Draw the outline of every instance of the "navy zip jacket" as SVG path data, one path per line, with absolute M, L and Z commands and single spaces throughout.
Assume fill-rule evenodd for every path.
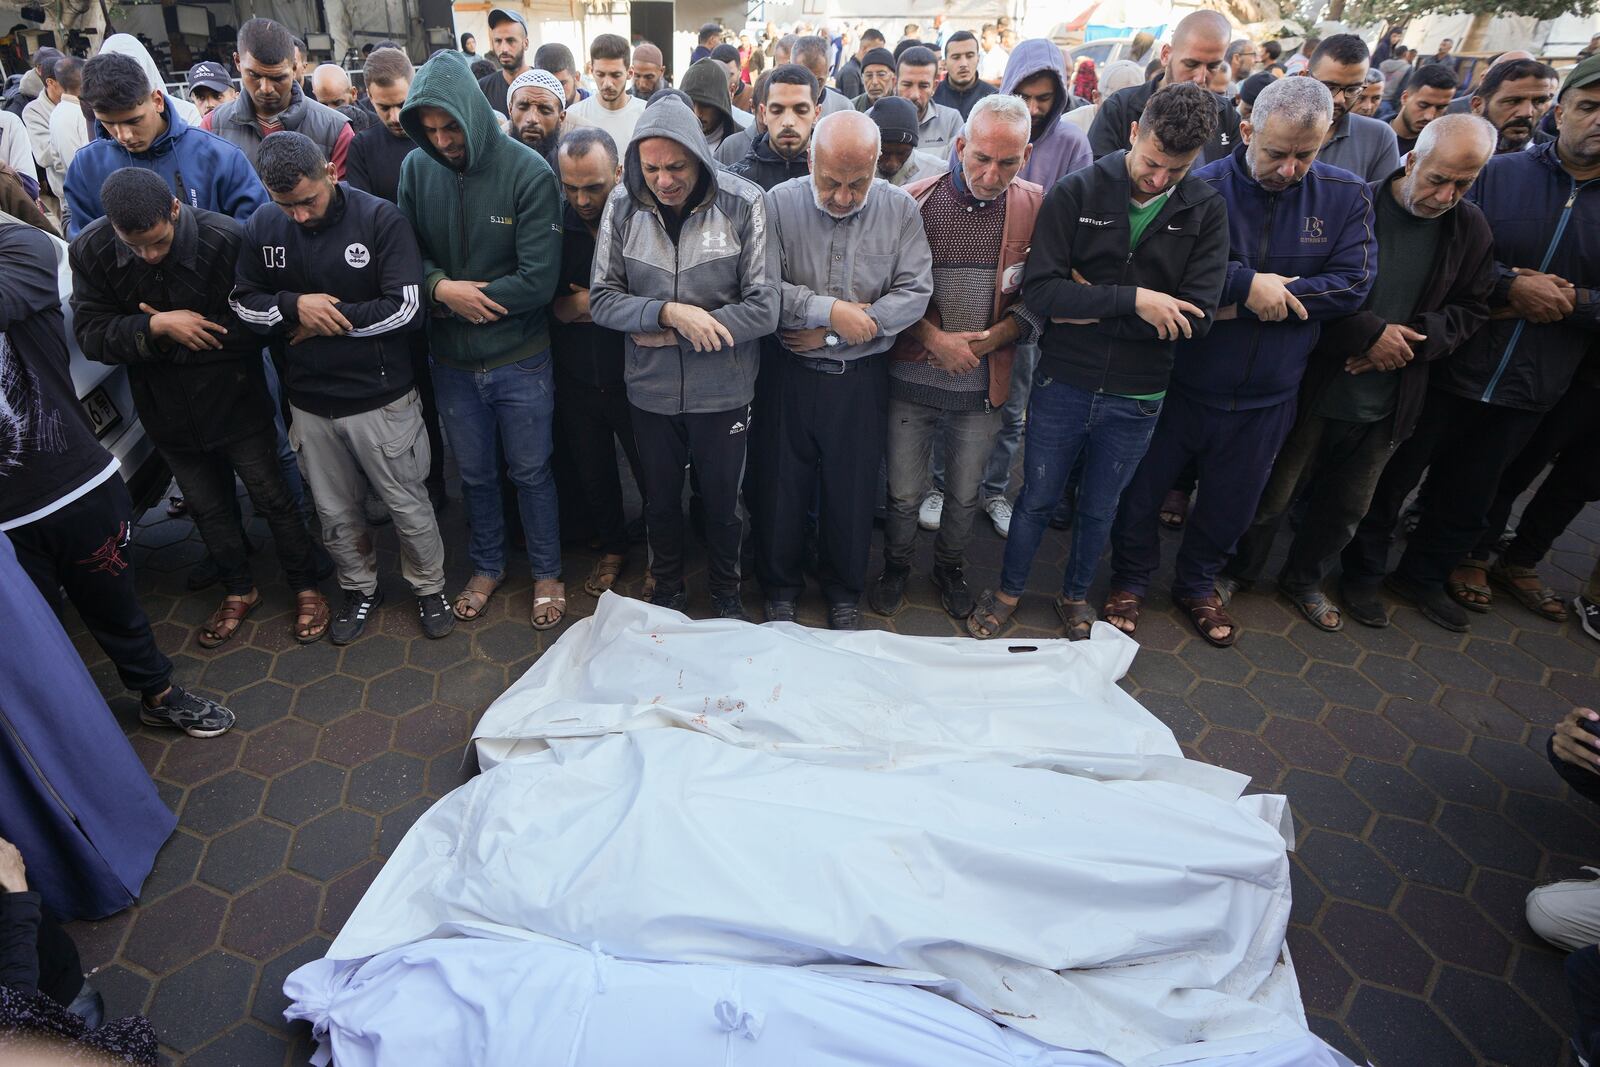
M 297 301 L 302 294 L 325 293 L 336 299 L 338 310 L 353 327 L 345 335 L 309 337 L 285 347 L 285 386 L 293 407 L 332 419 L 373 410 L 406 395 L 413 386 L 410 332 L 422 327 L 422 257 L 413 231 L 396 206 L 340 182 L 323 222 L 311 230 L 296 223 L 274 205 L 263 206 L 245 227 L 230 304 L 243 323 L 261 335 L 288 335 L 299 325 Z
M 1489 302 L 1492 310 L 1507 305 L 1514 267 L 1556 274 L 1578 287 L 1575 311 L 1558 322 L 1539 324 L 1518 318 L 1491 320 L 1433 375 L 1433 386 L 1461 396 L 1504 407 L 1538 411 L 1549 410 L 1563 396 L 1600 326 L 1600 178 L 1577 183 L 1561 166 L 1554 142 L 1491 158 L 1467 196 L 1486 216 L 1494 235 L 1495 287 Z
M 1377 250 L 1372 199 L 1366 183 L 1349 172 L 1315 162 L 1300 183 L 1280 192 L 1273 193 L 1254 181 L 1245 158 L 1246 146 L 1240 145 L 1230 156 L 1202 167 L 1195 175 L 1215 188 L 1227 205 L 1231 252 L 1219 307 L 1236 306 L 1236 318 L 1215 323 L 1204 337 L 1179 342 L 1173 367 L 1172 388 L 1207 406 L 1228 410 L 1264 408 L 1294 400 L 1323 322 L 1352 314 L 1363 307 L 1377 272 Z M 1292 313 L 1287 320 L 1269 323 L 1259 320 L 1245 303 L 1257 271 L 1298 278 L 1287 287 L 1304 305 L 1309 318 L 1304 322 Z

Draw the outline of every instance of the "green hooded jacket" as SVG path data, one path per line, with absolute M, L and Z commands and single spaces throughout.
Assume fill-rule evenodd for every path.
M 459 369 L 487 370 L 538 355 L 549 348 L 548 309 L 555 292 L 562 251 L 561 206 L 556 179 L 542 155 L 502 132 L 485 96 L 459 55 L 441 52 L 417 71 L 401 114 L 401 123 L 420 150 L 408 154 L 401 168 L 398 204 L 416 231 L 424 259 L 425 287 L 434 313 L 429 321 L 430 354 L 434 360 Z M 478 325 L 456 315 L 433 297 L 437 285 L 444 280 L 487 281 L 486 295 L 508 311 L 500 320 Z M 421 108 L 432 106 L 450 113 L 465 133 L 465 166 L 452 165 L 433 147 L 422 125 Z

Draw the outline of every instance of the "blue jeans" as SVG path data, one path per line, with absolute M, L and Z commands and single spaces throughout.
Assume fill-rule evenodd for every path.
M 471 531 L 469 550 L 474 575 L 503 579 L 506 568 L 506 538 L 497 465 L 498 451 L 503 450 L 510 479 L 515 487 L 534 580 L 558 579 L 562 574 L 557 494 L 551 466 L 554 395 L 552 363 L 548 349 L 533 357 L 485 371 L 460 370 L 437 362 L 433 365 L 433 379 L 442 424 L 458 462 Z
M 1084 461 L 1073 528 L 1071 552 L 1063 575 L 1062 595 L 1071 600 L 1084 600 L 1108 539 L 1121 495 L 1132 479 L 1152 437 L 1163 402 L 1143 401 L 1089 391 L 1054 380 L 1041 372 L 1034 379 L 1028 412 L 1023 483 L 1005 549 L 1000 588 L 1007 596 L 1020 596 L 1025 588 L 1031 564 L 1066 483 L 1081 453 Z

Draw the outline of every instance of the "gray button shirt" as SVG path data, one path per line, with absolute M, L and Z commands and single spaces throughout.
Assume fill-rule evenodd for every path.
M 865 206 L 847 219 L 836 219 L 818 208 L 810 175 L 785 181 L 766 193 L 767 219 L 773 241 L 779 249 L 782 275 L 779 330 L 815 329 L 830 326 L 830 316 L 836 300 L 871 304 L 867 312 L 879 325 L 878 335 L 862 345 L 842 344 L 803 353 L 809 357 L 850 360 L 889 350 L 897 334 L 922 318 L 932 293 L 932 258 L 917 203 L 902 190 L 874 177 Z

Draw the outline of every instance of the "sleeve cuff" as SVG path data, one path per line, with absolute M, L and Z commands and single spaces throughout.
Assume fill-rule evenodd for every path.
M 292 328 L 299 325 L 297 302 L 299 294 L 284 292 L 280 292 L 277 296 L 276 303 L 286 325 Z
M 837 298 L 814 294 L 807 300 L 806 321 L 806 328 L 823 328 L 831 325 L 831 313 Z

